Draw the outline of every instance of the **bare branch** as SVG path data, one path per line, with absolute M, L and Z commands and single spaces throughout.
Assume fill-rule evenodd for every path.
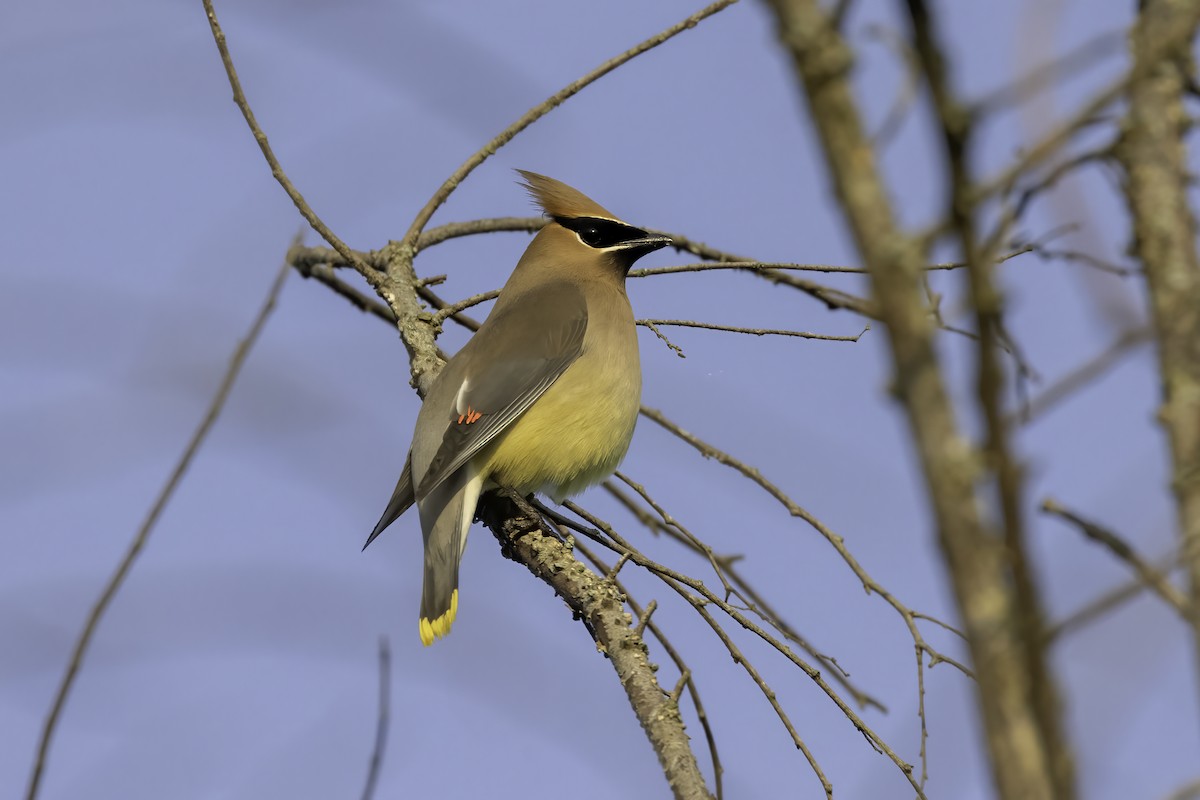
M 440 327 L 444 320 L 460 313 L 465 310 L 485 302 L 496 299 L 500 294 L 499 290 L 491 290 L 467 298 L 439 309 L 433 316 L 434 325 Z
M 638 624 L 636 630 L 637 635 L 641 637 L 654 612 L 657 610 L 657 601 L 652 599 L 639 616 Z M 627 554 L 621 557 L 626 558 Z
M 657 607 L 657 601 L 653 600 L 643 609 L 621 582 L 614 579 L 618 590 L 625 596 L 626 602 L 632 612 L 639 620 L 635 633 L 640 639 L 648 628 L 682 674 L 691 671 L 677 650 L 659 627 L 649 620 Z M 688 693 L 704 732 L 714 773 L 714 785 L 716 800 L 723 800 L 723 771 L 714 733 L 699 694 L 699 690 L 694 677 L 689 676 L 687 683 Z M 580 542 L 575 540 L 574 549 L 586 558 L 600 570 L 608 571 L 605 563 Z
M 933 663 L 944 662 L 953 665 L 969 677 L 974 678 L 974 673 L 964 665 L 932 648 L 926 641 L 917 626 L 915 613 L 867 573 L 845 545 L 844 540 L 764 477 L 759 471 L 684 430 L 659 411 L 642 406 L 641 414 L 654 421 L 694 448 L 705 457 L 732 468 L 759 485 L 787 509 L 792 516 L 801 518 L 827 540 L 859 580 L 867 592 L 877 594 L 901 616 L 914 643 L 917 655 L 919 713 L 922 735 L 922 786 L 927 772 L 924 741 L 926 734 L 924 699 L 924 663 L 921 653 L 929 653 Z
M 91 608 L 83 628 L 76 640 L 66 669 L 44 723 L 26 793 L 26 800 L 36 800 L 52 740 L 77 675 L 100 623 L 152 533 L 156 524 L 201 446 L 215 423 L 246 360 L 273 310 L 291 267 L 285 259 L 271 285 L 265 299 L 247 333 L 234 350 L 222 379 L 201 421 L 118 564 Z M 298 243 L 300 238 L 298 233 L 293 243 Z
M 1062 506 L 1052 498 L 1045 498 L 1040 507 L 1043 512 L 1069 522 L 1089 539 L 1104 546 L 1119 560 L 1129 566 L 1144 583 L 1187 622 L 1190 622 L 1187 598 L 1167 580 L 1166 576 L 1146 563 L 1125 540 L 1107 528 L 1084 518 Z
M 421 251 L 451 239 L 493 232 L 523 232 L 532 233 L 541 229 L 549 221 L 544 217 L 504 217 L 483 219 L 446 224 L 421 232 L 417 242 L 417 250 Z
M 795 73 L 803 88 L 835 190 L 861 258 L 870 272 L 877 315 L 885 324 L 894 370 L 895 393 L 903 403 L 937 527 L 939 541 L 969 641 L 979 685 L 977 692 L 992 759 L 992 773 L 1001 797 L 1025 800 L 1051 800 L 1055 794 L 1041 739 L 1038 716 L 1027 701 L 1031 691 L 1018 634 L 1011 624 L 1014 600 L 1005 550 L 983 518 L 975 492 L 980 463 L 960 431 L 934 346 L 934 325 L 922 296 L 925 236 L 909 237 L 900 229 L 849 81 L 853 54 L 817 0 L 771 0 L 781 41 L 790 54 Z M 984 259 L 967 251 L 966 262 L 981 265 Z
M 386 748 L 390 719 L 390 696 L 391 662 L 390 646 L 386 636 L 381 636 L 379 643 L 379 686 L 377 719 L 374 743 L 369 765 L 367 778 L 362 795 L 362 800 L 373 800 Z
M 1039 140 L 1023 149 L 1014 162 L 992 177 L 977 184 L 970 195 L 972 202 L 977 203 L 998 193 L 1009 190 L 1017 180 L 1050 158 L 1061 152 L 1064 145 L 1078 133 L 1093 123 L 1098 115 L 1127 92 L 1133 84 L 1148 76 L 1158 63 L 1192 39 L 1194 32 L 1185 20 L 1182 24 L 1158 26 L 1151 36 L 1144 36 L 1139 55 L 1128 72 L 1095 94 L 1073 114 L 1054 127 Z M 1193 14 L 1196 10 L 1184 3 L 1182 13 Z
M 1182 101 L 1195 69 L 1190 48 L 1200 26 L 1200 3 L 1169 0 L 1144 0 L 1131 39 L 1133 60 L 1129 104 L 1116 154 L 1125 172 L 1125 198 L 1133 221 L 1134 253 L 1144 267 L 1150 308 L 1156 334 L 1162 398 L 1158 416 L 1169 441 L 1172 470 L 1170 486 L 1175 499 L 1178 529 L 1189 582 L 1189 614 L 1192 623 L 1197 673 L 1200 677 L 1200 412 L 1200 262 L 1196 249 L 1197 224 L 1189 201 L 1189 159 L 1182 136 L 1190 123 Z
M 627 62 L 685 31 L 694 27 L 700 22 L 737 2 L 737 0 L 719 0 L 705 8 L 604 63 L 584 76 L 572 82 L 530 110 L 472 155 L 452 173 L 416 216 L 402 240 L 403 246 L 415 251 L 421 233 L 436 211 L 471 172 L 488 158 L 522 131 L 589 85 Z
M 602 652 L 609 658 L 641 724 L 655 750 L 676 800 L 691 800 L 710 797 L 693 754 L 676 705 L 669 700 L 657 681 L 654 667 L 647 658 L 645 644 L 632 626 L 632 618 L 624 612 L 620 593 L 613 581 L 608 581 L 585 567 L 561 541 L 543 531 L 541 514 L 516 493 L 504 492 L 481 505 L 480 518 L 498 539 L 503 555 L 513 556 L 536 576 L 552 587 L 588 627 Z
M 1073 50 L 1047 63 L 1037 65 L 1016 80 L 973 101 L 972 110 L 975 115 L 993 113 L 1017 105 L 1030 99 L 1034 95 L 1046 90 L 1058 82 L 1089 69 L 1102 59 L 1117 54 L 1125 40 L 1125 31 L 1107 31 L 1093 37 Z
M 1076 794 L 1074 764 L 1062 721 L 1058 687 L 1046 654 L 1043 605 L 1030 562 L 1024 518 L 1023 475 L 1012 446 L 1004 404 L 1005 374 L 997 347 L 1003 343 L 1014 356 L 1021 376 L 1031 372 L 1004 325 L 1004 298 L 990 265 L 990 246 L 980 242 L 971 163 L 974 128 L 973 113 L 960 103 L 951 85 L 945 53 L 931 8 L 924 0 L 907 0 L 915 48 L 933 98 L 933 113 L 940 127 L 948 170 L 949 221 L 968 266 L 969 289 L 978 335 L 976 385 L 977 400 L 987 430 L 981 454 L 982 474 L 976 478 L 998 502 L 998 518 L 993 524 L 1002 531 L 1011 586 L 1003 602 L 1010 604 L 1002 624 L 1009 628 L 995 645 L 1005 647 L 1019 674 L 990 676 L 993 689 L 1008 692 L 1009 710 L 993 712 L 987 720 L 994 780 L 1005 797 L 1067 800 Z M 1035 725 L 1036 749 L 1014 739 L 1007 715 L 1017 708 Z M 978 631 L 969 628 L 968 642 L 975 646 L 976 666 L 980 669 Z M 1005 564 L 991 577 L 1003 580 Z M 960 607 L 966 598 L 959 592 Z M 1006 229 L 1002 223 L 996 236 Z
M 880 25 L 872 25 L 867 30 L 867 34 L 887 47 L 903 67 L 904 80 L 900 92 L 877 129 L 870 137 L 875 148 L 883 149 L 891 142 L 900 128 L 905 117 L 917 100 L 920 81 L 920 68 L 912 49 L 905 38 L 896 30 Z
M 815 282 L 789 275 L 781 270 L 767 269 L 761 270 L 750 267 L 746 271 L 764 278 L 777 285 L 785 285 L 797 289 L 822 302 L 830 309 L 845 309 L 874 319 L 875 314 L 870 301 Z M 755 265 L 759 262 L 723 251 L 687 237 L 670 234 L 672 240 L 671 246 L 680 252 L 687 252 L 702 258 L 720 262 L 749 262 Z
M 656 330 L 657 326 L 672 326 L 731 332 L 758 336 L 771 335 L 785 336 L 828 341 L 857 342 L 865 332 L 870 329 L 869 325 L 858 334 L 853 336 L 844 336 L 778 329 L 762 329 L 731 326 L 687 320 L 643 319 L 637 320 L 637 324 L 647 327 L 655 331 L 660 337 L 666 339 Z
M 796 644 L 828 670 L 838 684 L 851 695 L 859 709 L 875 708 L 886 713 L 888 709 L 881 701 L 855 686 L 849 679 L 849 674 L 837 664 L 835 659 L 819 651 L 790 625 L 741 574 L 735 565 L 742 556 L 715 556 L 721 568 L 748 607 L 765 620 L 788 640 Z M 666 525 L 659 518 L 647 512 L 610 480 L 603 484 L 605 489 L 642 524 L 656 534 L 660 533 L 701 555 L 706 555 L 697 545 Z M 924 616 L 913 613 L 915 617 Z
M 389 307 L 366 295 L 338 278 L 328 260 L 312 258 L 314 249 L 295 246 L 289 252 L 287 261 L 306 279 L 314 279 L 326 286 L 364 313 L 368 313 L 394 326 L 396 322 L 396 316 Z
M 798 667 L 813 681 L 864 736 L 873 749 L 889 758 L 905 776 L 920 798 L 926 797 L 912 775 L 913 767 L 901 759 L 845 702 L 816 669 L 795 654 L 789 647 L 713 592 L 701 581 L 687 576 L 653 561 L 632 547 L 607 523 L 570 501 L 565 501 L 564 506 L 591 524 L 595 529 L 580 525 L 543 505 L 539 506 L 543 514 L 567 526 L 619 554 L 630 553 L 632 562 L 655 573 L 695 609 L 729 648 L 733 645 L 728 636 L 708 611 L 706 605 L 714 605 L 740 625 L 760 638 Z M 771 690 L 734 646 L 730 651 L 732 657 L 746 669 L 772 706 L 799 749 L 803 752 L 827 791 L 831 790 L 818 765 L 806 748 Z
M 1050 384 L 1018 413 L 1010 416 L 1010 424 L 1028 424 L 1039 418 L 1061 402 L 1104 375 L 1126 355 L 1136 348 L 1151 341 L 1151 331 L 1146 327 L 1126 331 L 1117 336 L 1111 344 L 1098 354 Z
M 669 339 L 658 327 L 653 321 L 648 321 L 644 320 L 637 323 L 646 327 L 674 353 L 680 358 L 687 358 L 682 349 Z
M 211 0 L 202 0 L 209 21 L 211 30 L 233 93 L 233 100 L 240 110 L 275 178 L 291 199 L 298 210 L 311 227 L 349 263 L 369 281 L 375 280 L 374 271 L 368 268 L 347 245 L 326 226 L 292 183 L 274 154 L 266 135 L 258 124 L 243 91 L 228 48 L 225 35 L 220 26 Z
M 1148 590 L 1147 584 L 1139 576 L 1105 591 L 1056 623 L 1047 628 L 1046 637 L 1048 642 L 1053 642 L 1065 635 L 1073 632 L 1099 619 L 1113 610 Z M 1150 568 L 1165 575 L 1180 566 L 1180 559 L 1178 554 L 1162 559 Z

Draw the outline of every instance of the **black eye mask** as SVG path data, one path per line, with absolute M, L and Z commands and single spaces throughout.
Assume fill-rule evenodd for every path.
M 560 225 L 577 233 L 582 241 L 590 247 L 601 249 L 617 246 L 625 242 L 642 239 L 649 235 L 646 231 L 623 223 L 607 219 L 594 217 L 554 217 L 555 221 Z

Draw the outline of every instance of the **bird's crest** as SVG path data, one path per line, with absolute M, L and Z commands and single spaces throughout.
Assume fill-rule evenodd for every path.
M 529 192 L 533 200 L 549 217 L 599 217 L 614 220 L 620 219 L 579 191 L 557 180 L 535 173 L 523 170 L 517 170 L 525 180 L 524 186 Z

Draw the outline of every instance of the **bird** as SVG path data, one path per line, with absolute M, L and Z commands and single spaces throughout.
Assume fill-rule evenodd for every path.
M 484 323 L 431 383 L 417 418 L 409 452 L 387 508 L 365 543 L 364 549 L 411 506 L 416 504 L 424 541 L 423 581 L 419 617 L 419 636 L 426 647 L 449 633 L 457 614 L 459 568 L 480 493 L 500 485 L 525 495 L 541 492 L 557 502 L 607 478 L 627 455 L 639 412 L 642 380 L 635 320 L 625 287 L 628 270 L 641 257 L 673 243 L 671 238 L 628 224 L 578 190 L 544 175 L 517 169 L 529 194 L 548 219 L 521 256 Z

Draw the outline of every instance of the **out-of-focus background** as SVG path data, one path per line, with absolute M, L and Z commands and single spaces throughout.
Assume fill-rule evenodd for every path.
M 358 551 L 394 486 L 417 409 L 398 335 L 319 285 L 293 276 L 222 417 L 98 633 L 53 744 L 43 798 L 346 798 L 360 792 L 374 735 L 379 636 L 392 639 L 393 722 L 378 797 L 665 797 L 663 778 L 609 665 L 547 587 L 499 556 L 492 536 L 477 529 L 463 567 L 460 614 L 451 637 L 426 650 L 416 637 L 420 542 L 415 518 L 404 518 L 365 554 Z M 0 795 L 23 789 L 41 724 L 84 616 L 183 448 L 301 220 L 271 176 L 234 104 L 200 2 L 10 3 L 0 14 L 0 212 L 5 246 L 0 289 Z M 418 208 L 460 162 L 518 115 L 588 69 L 699 8 L 694 2 L 584 4 L 245 0 L 216 3 L 251 104 L 294 183 L 343 240 L 366 250 L 401 235 Z M 626 219 L 767 260 L 855 264 L 792 73 L 764 7 L 746 0 L 610 75 L 526 131 L 469 178 L 433 222 L 532 213 L 512 168 L 529 168 L 572 183 Z M 644 401 L 756 467 L 839 533 L 873 577 L 918 611 L 953 617 L 904 423 L 888 396 L 885 340 L 877 328 L 853 344 L 670 329 L 682 360 L 643 329 Z M 866 721 L 912 763 L 919 749 L 913 645 L 898 615 L 863 589 L 825 542 L 750 484 L 643 420 L 624 469 L 719 553 L 744 553 L 743 571 L 786 618 L 890 709 L 865 712 Z M 1085 798 L 1159 798 L 1196 775 L 1195 678 L 1183 625 L 1159 602 L 1141 597 L 1054 648 Z M 1033 504 L 1049 494 L 1122 532 L 1148 557 L 1170 552 L 1173 535 L 1152 353 L 1144 347 L 1087 389 L 1024 427 L 1017 438 Z M 651 577 L 623 570 L 636 596 L 663 604 L 656 617 L 692 665 L 720 746 L 728 798 L 819 797 L 820 787 L 762 696 L 697 617 Z M 977 97 L 1132 21 L 1133 0 L 954 2 L 939 2 L 961 91 Z M 1023 256 L 1002 267 L 1013 332 L 1048 385 L 1142 318 L 1139 285 L 1080 265 Z M 629 289 L 638 315 L 854 334 L 861 320 L 744 274 L 705 273 L 639 279 Z M 908 785 L 804 675 L 739 631 L 736 638 L 773 688 L 841 797 L 908 797 Z M 968 681 L 944 664 L 927 675 L 931 798 L 990 797 Z M 1036 206 L 1023 232 L 1031 237 L 1076 222 L 1063 244 L 1120 263 L 1129 234 L 1110 175 L 1091 170 Z M 1061 618 L 1128 576 L 1125 569 L 1065 526 L 1030 513 L 1031 538 L 1051 617 Z M 981 171 L 991 172 L 1128 63 L 1119 37 L 1083 70 L 990 124 L 981 145 Z M 862 53 L 856 80 L 873 126 L 881 125 L 907 80 L 890 41 L 907 31 L 892 2 L 854 2 L 847 29 Z M 943 176 L 925 108 L 916 108 L 884 150 L 884 167 L 907 224 L 930 223 L 941 209 Z M 419 256 L 420 274 L 449 276 L 439 292 L 454 299 L 500 285 L 526 244 L 525 233 L 451 241 Z M 701 560 L 647 533 L 599 491 L 581 498 L 658 560 L 715 582 Z M 946 335 L 943 348 L 960 398 L 972 394 L 968 341 Z M 961 321 L 961 275 L 937 276 L 949 319 Z M 704 770 L 709 769 L 694 713 L 684 710 Z M 686 256 L 660 251 L 639 266 L 686 263 Z M 961 654 L 953 637 L 929 627 L 930 641 Z M 464 334 L 448 325 L 443 346 L 457 348 Z M 855 277 L 826 282 L 865 293 Z

